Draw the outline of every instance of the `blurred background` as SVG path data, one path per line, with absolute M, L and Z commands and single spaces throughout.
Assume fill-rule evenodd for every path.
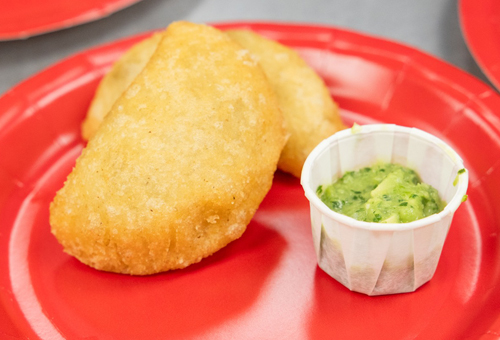
M 165 27 L 172 21 L 185 20 L 201 23 L 225 22 L 245 20 L 324 24 L 342 27 L 366 34 L 378 36 L 406 44 L 431 54 L 450 63 L 475 76 L 491 86 L 470 54 L 463 37 L 460 26 L 457 0 L 311 0 L 307 1 L 287 0 L 143 0 L 99 20 L 22 40 L 4 41 L 0 42 L 0 94 L 31 75 L 64 58 L 88 48 L 142 32 Z

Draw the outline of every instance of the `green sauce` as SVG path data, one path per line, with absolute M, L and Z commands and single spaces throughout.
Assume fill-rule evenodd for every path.
M 397 164 L 377 164 L 371 167 L 366 167 L 356 171 L 346 172 L 341 178 L 331 185 L 325 185 L 317 187 L 317 195 L 333 211 L 349 216 L 361 221 L 387 223 L 405 223 L 417 220 L 442 211 L 446 203 L 441 200 L 436 189 L 429 185 L 422 182 L 415 171 Z

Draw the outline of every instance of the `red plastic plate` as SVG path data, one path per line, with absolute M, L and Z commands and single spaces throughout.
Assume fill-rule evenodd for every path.
M 500 97 L 484 84 L 454 67 L 416 50 L 396 43 L 330 27 L 265 23 L 234 23 L 217 26 L 250 28 L 296 49 L 323 77 L 340 105 L 345 123 L 389 122 L 423 129 L 445 140 L 461 154 L 470 173 L 469 200 L 457 211 L 434 278 L 414 293 L 373 297 L 351 292 L 317 267 L 311 236 L 308 204 L 298 180 L 278 171 L 274 184 L 242 238 L 201 262 L 185 269 L 146 277 L 134 277 L 97 271 L 66 255 L 50 232 L 48 206 L 55 193 L 62 185 L 83 147 L 79 128 L 97 84 L 112 62 L 143 35 L 90 50 L 58 63 L 7 92 L 0 100 L 0 333 L 2 339 L 358 339 L 496 339 L 500 334 L 500 189 Z
M 459 6 L 459 16 L 463 35 L 471 53 L 482 70 L 495 87 L 500 90 L 500 2 L 496 0 L 483 0 L 479 1 L 473 0 L 461 0 Z
M 0 40 L 11 40 L 27 38 L 36 35 L 69 27 L 88 22 L 98 19 L 138 2 L 140 0 L 87 0 L 83 1 L 49 0 L 42 1 L 36 0 L 27 0 L 15 1 L 2 1 L 0 13 Z

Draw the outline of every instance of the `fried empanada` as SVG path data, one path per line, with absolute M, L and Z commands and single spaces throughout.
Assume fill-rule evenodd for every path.
M 72 172 L 50 206 L 50 222 L 52 232 L 68 253 L 94 268 L 113 272 L 144 275 L 185 267 L 210 255 L 241 236 L 270 187 L 280 154 L 286 139 L 283 119 L 274 93 L 261 69 L 245 50 L 223 33 L 212 27 L 184 22 L 170 24 L 148 63 L 114 105 L 78 159 Z
M 263 69 L 276 94 L 285 119 L 290 137 L 281 155 L 278 168 L 300 178 L 303 165 L 308 155 L 318 143 L 336 132 L 345 128 L 340 117 L 338 106 L 333 100 L 323 81 L 311 67 L 293 50 L 277 42 L 270 40 L 250 31 L 240 30 L 228 30 L 226 34 L 249 51 L 258 62 Z
M 234 40 L 250 51 L 263 69 L 277 95 L 279 103 L 287 123 L 287 127 L 290 137 L 282 153 L 278 166 L 282 170 L 300 178 L 303 163 L 311 151 L 318 143 L 336 132 L 345 128 L 340 117 L 338 106 L 333 100 L 323 81 L 307 63 L 293 50 L 277 42 L 270 40 L 250 31 L 238 30 L 230 30 L 225 32 Z M 112 71 L 102 80 L 83 126 L 83 138 L 88 139 L 98 127 L 104 116 L 105 106 L 101 105 L 102 109 L 94 109 L 94 103 L 106 102 L 109 107 L 120 94 L 120 86 L 114 82 L 118 79 L 113 73 L 125 73 L 130 76 L 122 84 L 122 91 L 132 82 L 132 75 L 145 65 L 149 59 L 148 50 L 154 50 L 153 46 L 157 44 L 157 40 L 152 37 L 136 45 L 120 59 L 113 67 Z M 145 50 L 139 54 L 140 49 Z

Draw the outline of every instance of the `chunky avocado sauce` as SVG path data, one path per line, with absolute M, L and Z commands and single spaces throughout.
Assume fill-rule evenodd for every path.
M 317 189 L 317 195 L 333 211 L 349 216 L 361 221 L 387 223 L 405 223 L 414 221 L 442 211 L 446 203 L 441 200 L 436 189 L 429 185 L 422 182 L 415 171 L 397 164 L 377 164 L 371 167 L 366 167 L 359 170 L 347 172 L 333 184 L 320 186 Z

